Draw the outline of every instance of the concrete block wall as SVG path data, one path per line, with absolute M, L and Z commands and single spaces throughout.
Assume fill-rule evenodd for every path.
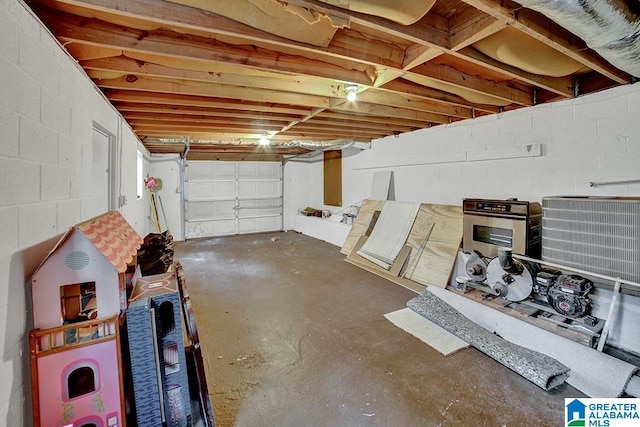
M 523 200 L 540 201 L 542 197 L 554 195 L 577 195 L 640 196 L 640 184 L 632 184 L 591 187 L 590 182 L 629 180 L 640 179 L 640 114 L 640 83 L 620 87 L 566 101 L 538 106 L 427 129 L 374 141 L 372 149 L 343 159 L 343 200 L 346 205 L 367 197 L 373 173 L 380 170 L 394 170 L 396 200 L 417 201 L 459 205 L 464 197 L 498 198 L 517 197 Z M 541 156 L 527 150 L 539 147 Z
M 31 425 L 30 383 L 28 349 L 28 333 L 32 326 L 30 291 L 26 283 L 45 255 L 70 226 L 88 218 L 91 202 L 92 135 L 94 121 L 116 136 L 120 163 L 117 172 L 117 193 L 126 197 L 128 202 L 119 209 L 142 236 L 146 233 L 144 217 L 144 200 L 136 201 L 136 150 L 142 147 L 133 133 L 85 75 L 48 32 L 18 0 L 0 0 L 0 178 L 0 225 L 3 235 L 0 239 L 0 389 L 0 426 Z

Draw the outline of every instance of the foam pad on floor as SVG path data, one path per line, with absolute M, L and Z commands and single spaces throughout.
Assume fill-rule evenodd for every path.
M 550 390 L 564 383 L 568 376 L 569 368 L 551 357 L 511 343 L 492 333 L 468 319 L 459 312 L 429 291 L 425 290 L 406 304 L 409 308 L 447 330 L 497 361 L 545 390 Z
M 446 356 L 454 353 L 464 348 L 469 347 L 469 344 L 409 308 L 405 308 L 384 315 L 388 320 L 401 329 L 407 332 Z

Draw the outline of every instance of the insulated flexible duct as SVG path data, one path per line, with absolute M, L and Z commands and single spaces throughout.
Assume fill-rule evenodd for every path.
M 616 67 L 636 77 L 640 77 L 640 2 L 633 0 L 628 1 L 618 0 L 518 0 L 519 4 L 541 13 L 584 40 L 587 45 Z

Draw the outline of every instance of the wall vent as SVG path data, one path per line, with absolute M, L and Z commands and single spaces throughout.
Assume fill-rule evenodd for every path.
M 633 281 L 640 282 L 640 198 L 559 197 L 547 197 L 542 200 L 543 215 L 542 220 L 542 260 L 601 274 Z

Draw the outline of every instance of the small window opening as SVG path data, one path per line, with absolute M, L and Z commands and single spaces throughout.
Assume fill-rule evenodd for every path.
M 61 286 L 60 291 L 62 318 L 64 324 L 96 319 L 98 314 L 97 312 L 96 289 L 95 282 L 86 282 Z
M 70 399 L 91 393 L 96 390 L 95 385 L 95 371 L 90 367 L 84 366 L 76 369 L 69 374 L 67 381 L 69 399 Z
M 159 306 L 160 320 L 161 330 L 162 336 L 166 336 L 175 332 L 175 327 L 174 310 L 173 305 L 170 301 L 165 301 Z
M 163 347 L 163 351 L 165 370 L 166 374 L 170 374 L 178 372 L 180 370 L 179 361 L 179 348 L 176 342 L 169 342 Z

